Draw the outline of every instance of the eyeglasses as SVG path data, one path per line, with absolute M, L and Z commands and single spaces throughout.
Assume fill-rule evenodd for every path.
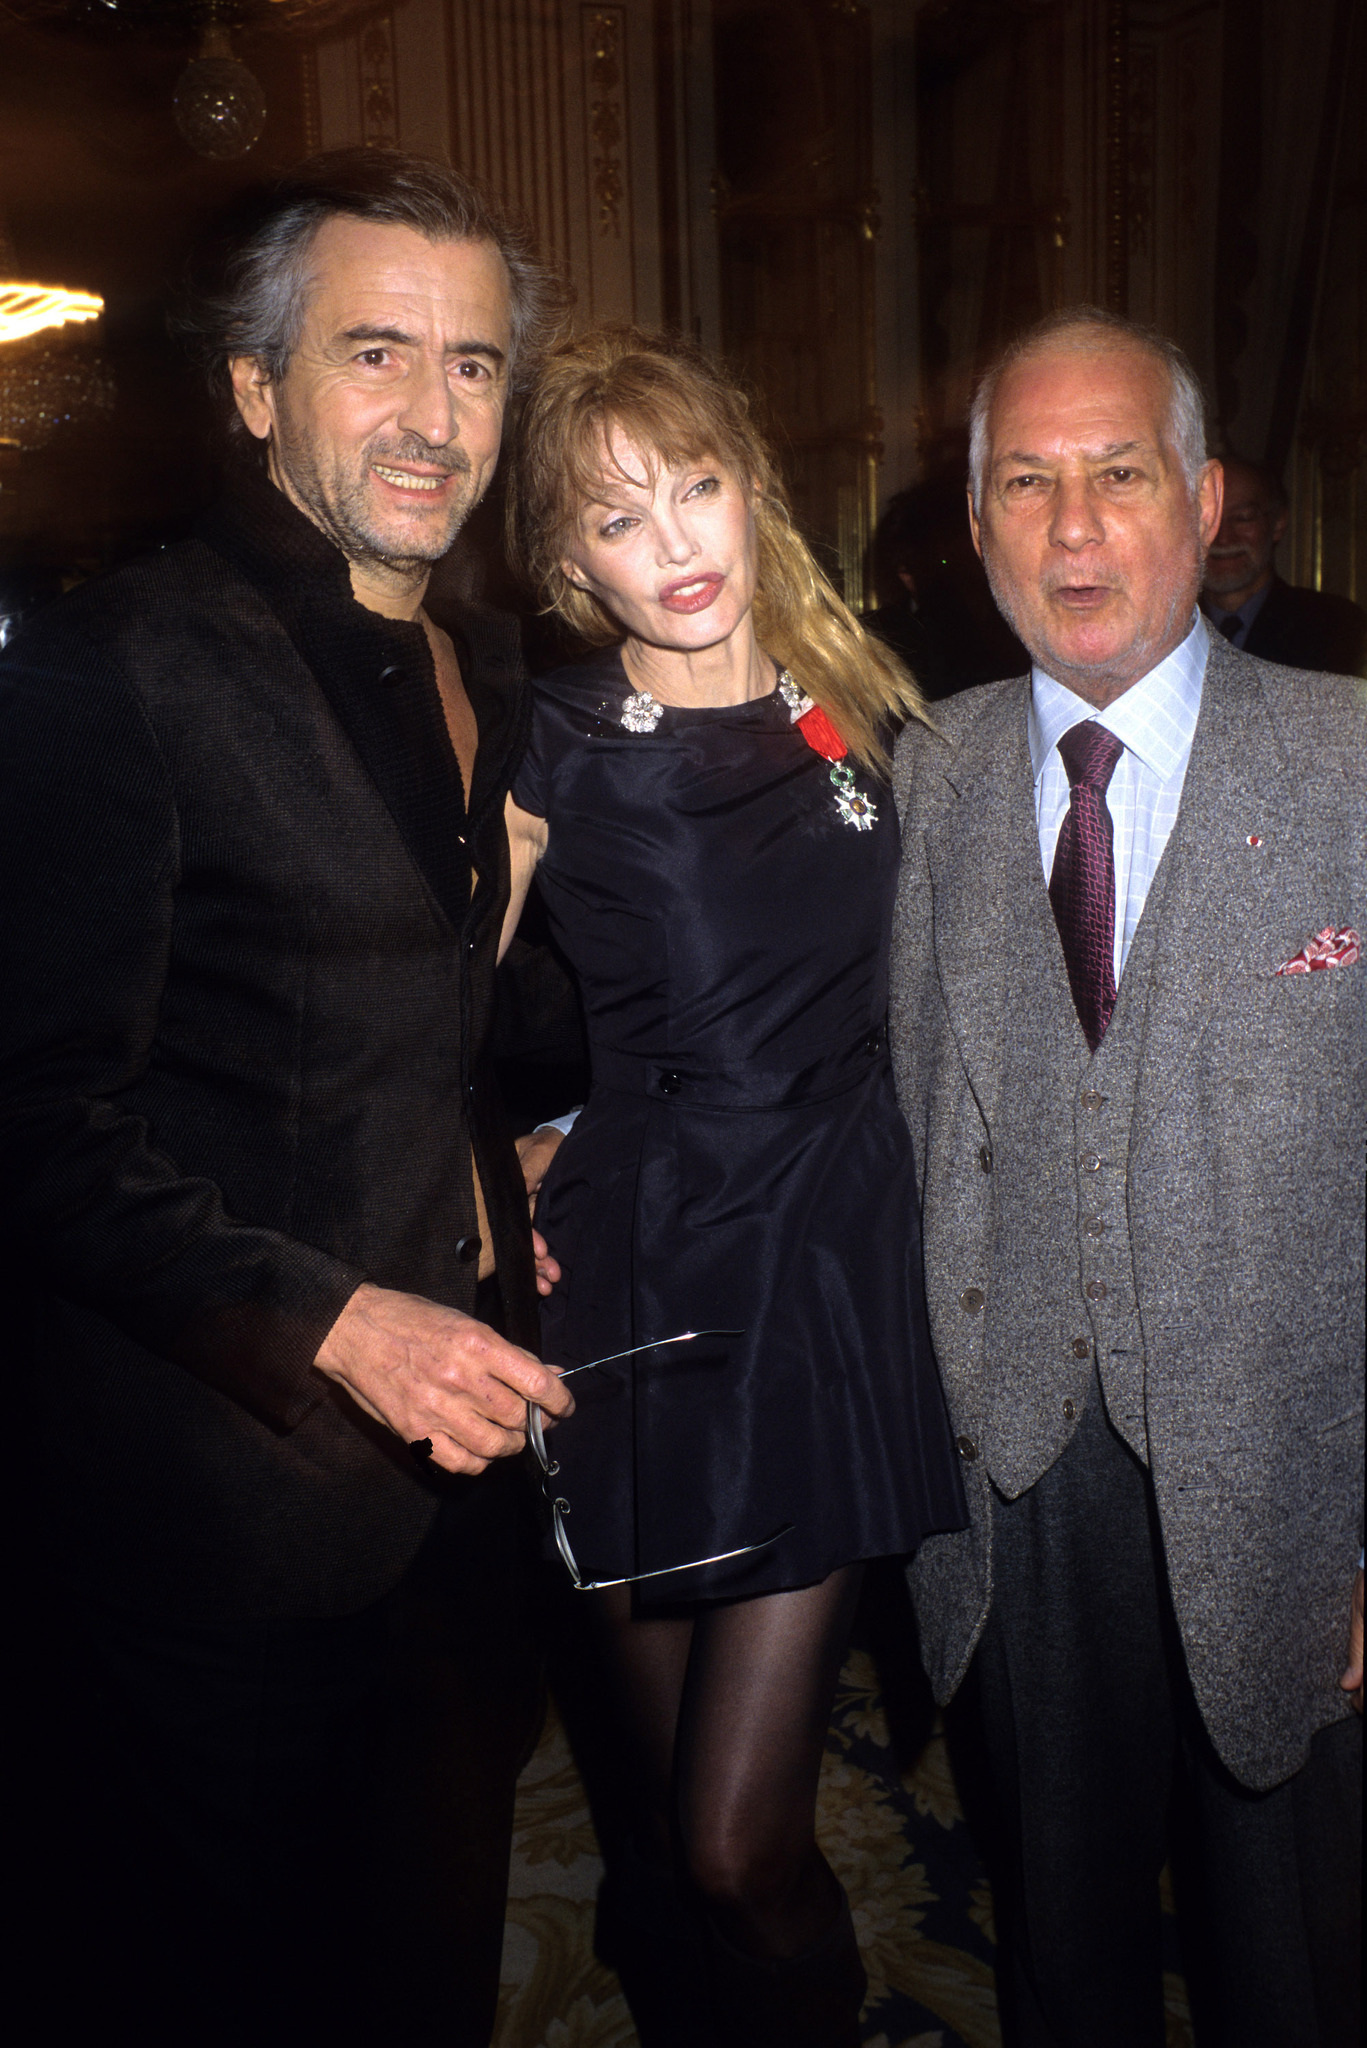
M 633 1583 L 725 1561 L 770 1547 L 794 1527 L 788 1522 L 765 1539 L 723 1552 L 646 1572 L 605 1580 L 586 1580 L 579 1569 L 565 1526 L 565 1517 L 572 1511 L 569 1501 L 555 1495 L 549 1483 L 560 1470 L 559 1462 L 551 1458 L 546 1447 L 542 1409 L 529 1403 L 528 1439 L 543 1476 L 543 1488 L 552 1512 L 555 1542 L 576 1590 L 593 1591 Z M 667 1338 L 641 1344 L 560 1372 L 562 1379 L 652 1350 L 693 1342 L 706 1337 L 738 1337 L 745 1333 L 739 1330 L 710 1329 L 684 1332 Z

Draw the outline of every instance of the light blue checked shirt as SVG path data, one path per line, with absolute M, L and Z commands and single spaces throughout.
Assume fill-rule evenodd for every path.
M 1028 716 L 1028 736 L 1034 774 L 1040 853 L 1046 882 L 1051 874 L 1058 836 L 1070 802 L 1069 782 L 1056 745 L 1073 724 L 1092 718 L 1115 735 L 1124 747 L 1113 772 L 1106 799 L 1112 822 L 1117 907 L 1114 970 L 1117 987 L 1155 873 L 1176 819 L 1200 706 L 1209 644 L 1207 624 L 1198 611 L 1186 639 L 1153 670 L 1100 713 L 1035 665 Z

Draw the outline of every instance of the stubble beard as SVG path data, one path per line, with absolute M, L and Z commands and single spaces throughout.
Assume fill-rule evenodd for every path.
M 271 460 L 288 492 L 355 567 L 381 570 L 403 582 L 420 581 L 447 552 L 483 493 L 475 487 L 470 461 L 459 448 L 433 448 L 413 435 L 402 437 L 393 445 L 372 442 L 356 453 L 349 465 L 336 458 L 329 468 L 308 438 L 284 434 L 272 443 Z M 420 552 L 398 552 L 373 516 L 366 483 L 374 462 L 419 462 L 466 479 L 466 490 L 453 493 L 444 529 L 434 531 Z
M 1247 589 L 1256 584 L 1264 577 L 1270 565 L 1270 558 L 1260 561 L 1251 551 L 1243 550 L 1237 555 L 1218 557 L 1213 560 L 1208 556 L 1204 567 L 1204 587 L 1216 597 Z

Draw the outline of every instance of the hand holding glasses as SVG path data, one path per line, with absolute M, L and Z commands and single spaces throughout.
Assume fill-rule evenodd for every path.
M 528 1408 L 528 1439 L 543 1476 L 543 1490 L 551 1507 L 556 1545 L 577 1591 L 601 1590 L 717 1563 L 769 1547 L 790 1531 L 792 1523 L 785 1524 L 767 1538 L 703 1558 L 698 1558 L 646 1572 L 605 1580 L 586 1580 L 581 1574 L 565 1526 L 565 1518 L 571 1511 L 569 1502 L 555 1494 L 549 1482 L 560 1472 L 559 1463 L 549 1456 L 545 1440 L 542 1409 L 531 1403 Z M 637 1345 L 588 1363 L 565 1369 L 559 1377 L 566 1378 L 645 1352 L 673 1345 L 687 1344 L 704 1337 L 735 1337 L 745 1334 L 740 1330 L 711 1329 L 679 1333 L 667 1338 Z

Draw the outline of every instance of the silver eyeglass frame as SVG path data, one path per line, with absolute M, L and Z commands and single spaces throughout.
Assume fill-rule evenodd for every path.
M 582 1592 L 605 1590 L 722 1562 L 770 1547 L 795 1526 L 789 1522 L 764 1539 L 708 1556 L 645 1572 L 606 1580 L 586 1580 L 579 1569 L 563 1520 L 571 1511 L 571 1503 L 554 1493 L 550 1482 L 560 1470 L 559 1462 L 551 1457 L 546 1446 L 542 1409 L 529 1402 L 527 1434 L 529 1443 L 542 1473 L 543 1491 L 551 1509 L 555 1542 L 575 1589 Z M 563 1369 L 558 1376 L 564 1379 L 638 1354 L 707 1337 L 738 1337 L 745 1333 L 737 1329 L 689 1330 L 666 1338 L 636 1345 L 593 1361 Z

